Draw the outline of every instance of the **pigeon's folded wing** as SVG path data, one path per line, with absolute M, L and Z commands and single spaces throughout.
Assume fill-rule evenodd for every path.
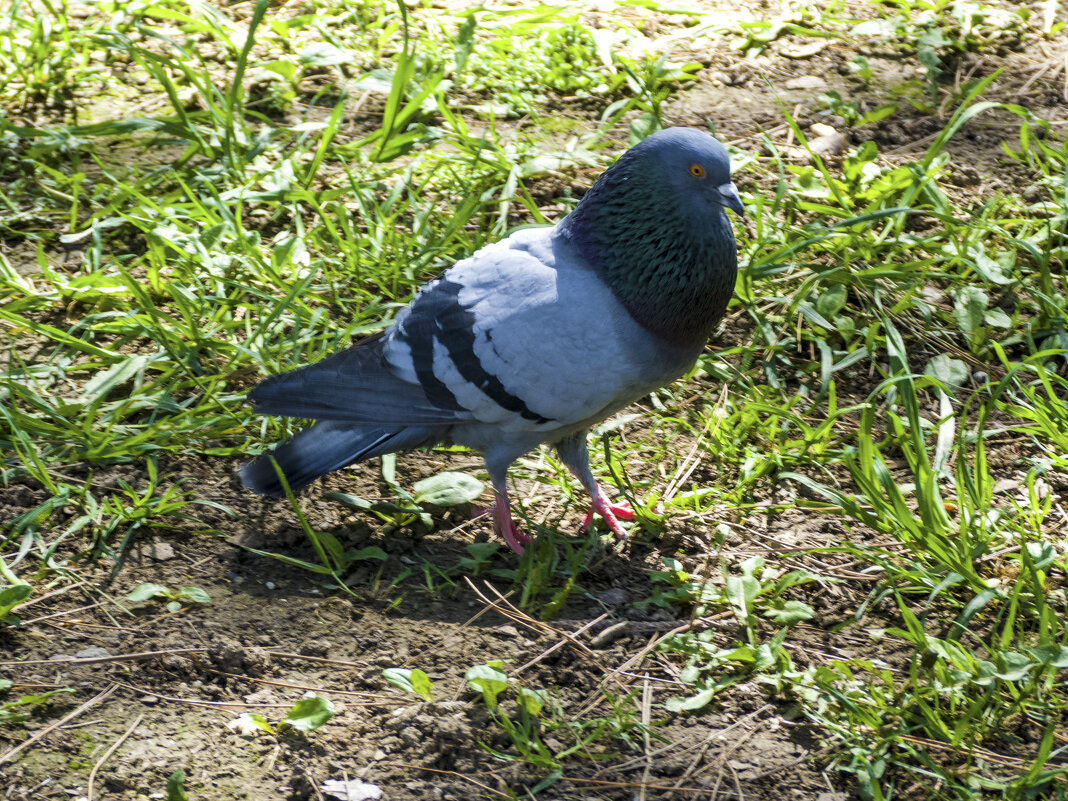
M 404 380 L 383 356 L 383 335 L 378 335 L 311 365 L 270 377 L 250 391 L 249 398 L 258 413 L 376 426 L 388 428 L 415 425 L 440 425 L 471 420 L 471 415 L 458 407 L 442 407 L 426 396 L 419 384 Z

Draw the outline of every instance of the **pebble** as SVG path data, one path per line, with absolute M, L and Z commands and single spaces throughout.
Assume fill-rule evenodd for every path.
M 843 133 L 834 132 L 827 135 L 819 136 L 813 139 L 809 140 L 809 147 L 813 153 L 823 157 L 841 154 L 845 146 L 845 137 Z
M 811 75 L 806 75 L 787 80 L 785 84 L 786 89 L 794 90 L 817 89 L 825 88 L 827 85 L 825 80 L 817 76 Z
M 778 49 L 783 57 L 794 59 L 800 59 L 809 58 L 823 51 L 829 45 L 829 40 L 825 39 L 819 39 L 814 41 L 785 44 L 781 45 Z
M 1010 492 L 1019 488 L 1021 483 L 1016 479 L 1012 478 L 1002 478 L 995 482 L 992 492 L 996 494 Z
M 80 659 L 108 658 L 112 655 L 106 648 L 95 646 L 80 650 L 75 654 L 75 658 Z
M 610 607 L 623 605 L 626 601 L 626 592 L 623 588 L 613 587 L 597 594 L 598 600 L 605 605 Z

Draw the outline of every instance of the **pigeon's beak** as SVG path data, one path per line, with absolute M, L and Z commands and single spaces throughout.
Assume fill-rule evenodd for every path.
M 726 207 L 730 208 L 740 216 L 744 218 L 746 216 L 744 208 L 736 186 L 731 181 L 718 187 L 718 191 L 722 197 L 722 201 Z

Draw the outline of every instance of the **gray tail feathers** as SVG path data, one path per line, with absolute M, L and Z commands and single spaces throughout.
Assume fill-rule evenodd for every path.
M 271 497 L 282 497 L 285 493 L 272 462 L 272 457 L 279 465 L 291 490 L 296 492 L 322 475 L 350 464 L 377 455 L 414 448 L 440 440 L 439 432 L 425 427 L 411 427 L 399 429 L 386 429 L 328 421 L 316 424 L 269 452 L 242 466 L 239 472 L 245 486 L 259 494 Z

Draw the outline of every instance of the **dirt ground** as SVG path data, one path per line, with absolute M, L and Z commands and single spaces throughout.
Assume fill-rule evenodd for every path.
M 344 491 L 370 499 L 390 497 L 375 465 L 364 465 L 332 475 L 303 494 L 303 510 L 314 527 L 332 532 L 348 547 L 380 546 L 391 558 L 369 562 L 346 577 L 350 595 L 316 574 L 246 550 L 251 546 L 314 561 L 314 554 L 287 504 L 265 502 L 242 489 L 230 460 L 161 461 L 161 472 L 195 495 L 233 510 L 197 507 L 198 522 L 138 534 L 130 556 L 115 576 L 107 559 L 80 565 L 82 584 L 58 583 L 19 609 L 22 626 L 0 629 L 0 670 L 22 694 L 69 686 L 75 690 L 20 727 L 0 726 L 0 796 L 9 801 L 87 798 L 91 776 L 96 799 L 162 799 L 168 776 L 181 767 L 193 799 L 318 799 L 327 780 L 359 779 L 379 787 L 387 801 L 520 798 L 548 774 L 492 754 L 512 747 L 463 680 L 468 667 L 499 659 L 524 686 L 558 692 L 562 719 L 609 718 L 611 697 L 651 724 L 649 744 L 637 728 L 626 739 L 596 742 L 597 758 L 565 761 L 562 778 L 537 797 L 553 799 L 747 799 L 751 801 L 844 801 L 855 798 L 853 778 L 830 765 L 819 736 L 784 700 L 753 684 L 735 685 L 698 714 L 666 716 L 661 704 L 679 693 L 679 663 L 654 648 L 664 635 L 684 627 L 708 628 L 724 646 L 739 640 L 729 620 L 676 619 L 687 611 L 636 603 L 652 595 L 649 572 L 671 556 L 698 573 L 712 557 L 711 532 L 687 519 L 670 519 L 660 535 L 600 549 L 561 609 L 545 622 L 517 610 L 514 582 L 493 576 L 492 569 L 515 569 L 516 556 L 503 548 L 480 575 L 423 576 L 422 564 L 451 566 L 467 555 L 465 544 L 493 538 L 488 517 L 470 519 L 465 509 L 441 515 L 434 530 L 385 531 L 376 519 L 321 497 L 324 491 Z M 856 53 L 840 41 L 784 36 L 758 58 L 746 60 L 729 50 L 675 54 L 707 63 L 697 82 L 679 91 L 663 111 L 673 124 L 700 125 L 711 119 L 722 139 L 757 153 L 764 135 L 783 148 L 793 143 L 781 109 L 788 109 L 804 127 L 823 120 L 843 130 L 817 100 L 828 87 L 867 109 L 885 103 L 893 87 L 915 72 L 916 64 L 891 52 L 865 52 L 875 76 L 867 86 L 850 77 L 846 64 Z M 1064 74 L 1053 64 L 1065 41 L 1036 39 L 961 58 L 947 87 L 1005 69 L 986 98 L 1026 104 L 1041 118 L 1064 116 Z M 791 650 L 799 665 L 864 653 L 872 618 L 845 628 L 872 585 L 846 563 L 823 563 L 819 572 L 842 579 L 811 594 L 819 616 L 792 635 Z M 1023 191 L 1000 146 L 1016 136 L 1017 118 L 991 110 L 968 124 L 952 142 L 950 169 L 961 191 L 979 197 Z M 838 521 L 796 509 L 788 514 L 752 514 L 729 535 L 723 552 L 730 561 L 757 554 L 798 566 L 813 564 L 794 550 L 833 544 L 848 535 Z M 849 144 L 875 138 L 885 156 L 905 160 L 923 151 L 945 120 L 903 106 L 889 122 L 848 130 Z M 309 690 L 332 699 L 339 714 L 313 733 L 241 733 L 227 724 L 249 711 L 275 723 Z M 167 613 L 160 603 L 131 604 L 121 598 L 143 582 L 202 588 L 212 600 Z M 478 457 L 434 452 L 401 456 L 397 468 L 406 483 L 447 469 L 479 471 Z M 394 689 L 381 675 L 389 667 L 422 668 L 434 682 L 436 699 L 428 703 Z M 28 482 L 0 489 L 0 519 L 9 519 L 45 499 L 45 489 Z M 146 484 L 141 467 L 92 466 L 94 485 Z M 531 511 L 552 503 L 551 487 L 521 478 L 517 484 Z M 576 530 L 579 512 L 553 507 L 550 518 Z M 768 500 L 790 498 L 791 487 L 768 485 L 759 490 Z M 546 735 L 549 747 L 560 751 L 572 745 L 562 730 Z M 627 622 L 615 639 L 598 637 L 609 625 Z M 762 191 L 748 176 L 740 175 L 743 192 Z M 561 111 L 581 119 L 586 112 L 561 101 Z M 1003 461 L 1007 477 L 1013 477 L 1010 454 Z

